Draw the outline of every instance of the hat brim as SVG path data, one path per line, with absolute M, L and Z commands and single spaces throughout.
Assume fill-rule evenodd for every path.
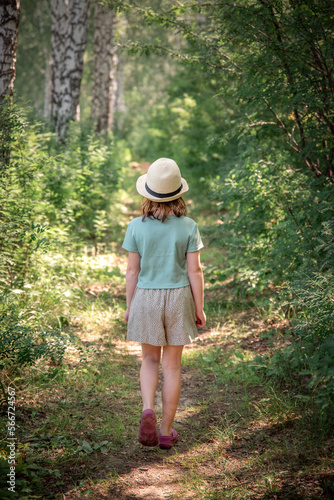
M 139 194 L 152 201 L 163 202 L 172 201 L 179 198 L 186 192 L 189 190 L 189 187 L 186 180 L 183 178 L 181 178 L 182 190 L 176 195 L 168 197 L 164 197 L 164 198 L 152 196 L 146 189 L 145 184 L 146 184 L 147 174 L 144 174 L 138 178 L 136 184 L 136 188 Z

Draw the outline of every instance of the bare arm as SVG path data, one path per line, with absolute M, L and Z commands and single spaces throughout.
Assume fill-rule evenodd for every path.
M 204 305 L 204 281 L 202 268 L 200 262 L 200 252 L 199 251 L 195 252 L 191 252 L 187 253 L 187 270 L 191 288 L 195 303 L 196 315 L 196 323 L 198 327 L 204 327 L 206 322 L 206 316 L 203 309 Z
M 140 271 L 140 254 L 135 252 L 129 252 L 128 260 L 128 264 L 126 274 L 126 296 L 127 308 L 124 317 L 125 322 L 128 323 L 129 311 L 131 303 L 138 280 L 138 276 Z

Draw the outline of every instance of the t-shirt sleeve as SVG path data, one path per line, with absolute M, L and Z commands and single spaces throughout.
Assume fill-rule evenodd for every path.
M 132 252 L 136 252 L 139 253 L 139 251 L 133 234 L 133 230 L 130 223 L 129 223 L 122 246 L 125 250 Z
M 193 229 L 193 230 L 189 238 L 187 252 L 194 252 L 198 251 L 204 247 L 198 228 L 196 222 Z

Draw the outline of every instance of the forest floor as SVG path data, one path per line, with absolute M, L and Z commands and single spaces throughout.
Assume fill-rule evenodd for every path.
M 127 431 L 129 438 L 118 451 L 101 454 L 97 453 L 84 459 L 73 469 L 62 469 L 62 495 L 57 497 L 69 500 L 82 498 L 131 500 L 136 499 L 158 500 L 163 499 L 287 499 L 292 500 L 333 498 L 333 470 L 331 463 L 333 448 L 332 442 L 314 444 L 318 441 L 309 435 L 310 429 L 303 429 L 298 422 L 300 416 L 279 394 L 268 394 L 268 389 L 254 379 L 247 369 L 241 367 L 235 383 L 232 378 L 227 382 L 215 372 L 211 365 L 222 362 L 226 366 L 243 362 L 237 354 L 243 351 L 262 354 L 271 350 L 267 340 L 260 335 L 267 330 L 268 325 L 256 319 L 254 313 L 240 314 L 233 324 L 227 324 L 220 328 L 211 328 L 201 333 L 194 344 L 185 347 L 185 362 L 182 369 L 182 392 L 175 423 L 180 438 L 174 448 L 168 451 L 140 446 L 137 439 L 139 424 L 135 420 Z M 117 340 L 113 347 L 119 357 L 131 355 L 130 367 L 124 375 L 131 386 L 136 388 L 134 397 L 140 399 L 138 376 L 141 356 L 139 344 Z M 114 411 L 124 414 L 123 402 L 119 401 L 112 405 Z M 161 415 L 160 385 L 156 400 L 156 415 Z M 69 487 L 75 476 L 79 479 L 86 477 L 76 488 Z M 286 324 L 275 325 L 278 333 Z M 137 421 L 141 412 L 137 406 Z M 214 357 L 218 349 L 220 356 Z
M 206 284 L 205 296 L 208 322 L 194 343 L 185 347 L 182 368 L 182 391 L 174 426 L 179 434 L 179 442 L 170 450 L 142 447 L 137 440 L 141 406 L 139 375 L 141 357 L 140 344 L 126 341 L 126 326 L 124 322 L 126 253 L 118 245 L 112 253 L 87 256 L 88 264 L 95 277 L 73 286 L 80 286 L 85 296 L 85 306 L 72 311 L 69 328 L 97 351 L 89 360 L 79 362 L 77 354 L 69 350 L 61 367 L 49 362 L 27 369 L 17 391 L 19 403 L 17 418 L 23 462 L 30 463 L 30 481 L 20 498 L 51 498 L 71 500 L 83 498 L 131 500 L 190 499 L 216 500 L 225 499 L 264 499 L 310 500 L 334 498 L 333 441 L 323 432 L 315 418 L 311 406 L 300 405 L 286 387 L 270 386 L 254 366 L 254 357 L 271 353 L 290 339 L 286 335 L 289 325 L 286 319 L 243 304 L 222 314 L 220 304 L 233 299 L 227 286 Z M 213 264 L 220 266 L 221 250 L 212 248 L 203 251 L 202 258 L 204 269 Z M 132 198 L 123 197 L 124 223 L 137 212 Z M 161 376 L 156 401 L 157 418 L 161 416 Z

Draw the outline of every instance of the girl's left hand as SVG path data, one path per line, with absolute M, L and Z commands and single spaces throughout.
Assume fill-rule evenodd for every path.
M 201 312 L 196 312 L 196 326 L 201 328 L 205 326 L 206 322 L 206 316 L 203 310 L 199 311 Z
M 129 313 L 129 309 L 126 309 L 124 316 L 124 320 L 127 324 L 128 323 Z

